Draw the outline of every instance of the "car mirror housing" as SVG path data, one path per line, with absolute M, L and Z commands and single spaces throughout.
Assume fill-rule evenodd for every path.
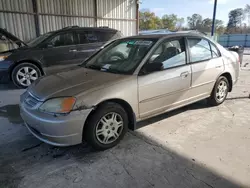
M 147 63 L 144 67 L 144 71 L 145 69 L 146 73 L 149 73 L 162 70 L 162 68 L 163 64 L 160 62 L 155 62 L 153 63 Z

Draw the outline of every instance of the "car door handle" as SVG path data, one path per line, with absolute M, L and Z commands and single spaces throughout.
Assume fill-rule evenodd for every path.
M 69 50 L 69 52 L 77 52 L 77 50 L 76 49 L 73 49 Z
M 221 66 L 217 66 L 214 68 L 221 68 L 223 66 L 219 65 Z
M 186 78 L 188 76 L 189 72 L 185 71 L 187 72 L 182 72 L 180 76 L 183 78 Z

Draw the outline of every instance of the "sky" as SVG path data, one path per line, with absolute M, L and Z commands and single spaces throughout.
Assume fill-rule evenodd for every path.
M 181 17 L 185 18 L 185 22 L 188 16 L 190 16 L 195 13 L 202 15 L 203 19 L 206 18 L 212 18 L 213 16 L 213 6 L 214 0 L 140 0 L 141 4 L 140 5 L 140 10 L 144 9 L 148 9 L 151 11 L 155 12 L 157 16 L 161 16 L 165 14 L 175 14 L 179 16 L 177 17 Z M 250 0 L 218 0 L 217 11 L 216 19 L 224 20 L 223 21 L 225 26 L 227 24 L 228 20 L 228 14 L 230 10 L 237 8 L 244 8 L 246 4 L 250 4 Z

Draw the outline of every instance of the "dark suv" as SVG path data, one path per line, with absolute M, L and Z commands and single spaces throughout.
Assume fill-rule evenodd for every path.
M 122 35 L 119 31 L 105 27 L 97 28 L 72 26 L 44 34 L 27 43 L 27 44 L 5 30 L 0 28 L 0 34 L 3 39 L 3 35 L 7 41 L 11 41 L 19 47 L 16 49 L 0 52 L 0 81 L 4 82 L 12 80 L 15 85 L 21 88 L 26 88 L 35 80 L 41 76 L 55 73 L 75 67 L 78 64 L 82 62 L 96 51 L 108 41 L 121 37 Z

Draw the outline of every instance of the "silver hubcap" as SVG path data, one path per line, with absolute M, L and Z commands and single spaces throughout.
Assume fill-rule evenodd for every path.
M 30 67 L 21 67 L 23 68 L 19 69 L 16 75 L 16 78 L 20 85 L 21 84 L 23 86 L 28 86 L 34 81 L 38 78 L 38 74 L 36 70 L 34 68 Z
M 112 112 L 103 116 L 98 123 L 96 127 L 96 137 L 100 143 L 105 144 L 109 144 L 117 140 L 121 134 L 123 129 L 123 121 L 122 117 L 118 114 L 114 112 Z
M 217 101 L 221 102 L 222 101 L 225 99 L 228 89 L 227 83 L 223 80 L 222 79 L 218 85 L 216 93 L 216 97 Z

